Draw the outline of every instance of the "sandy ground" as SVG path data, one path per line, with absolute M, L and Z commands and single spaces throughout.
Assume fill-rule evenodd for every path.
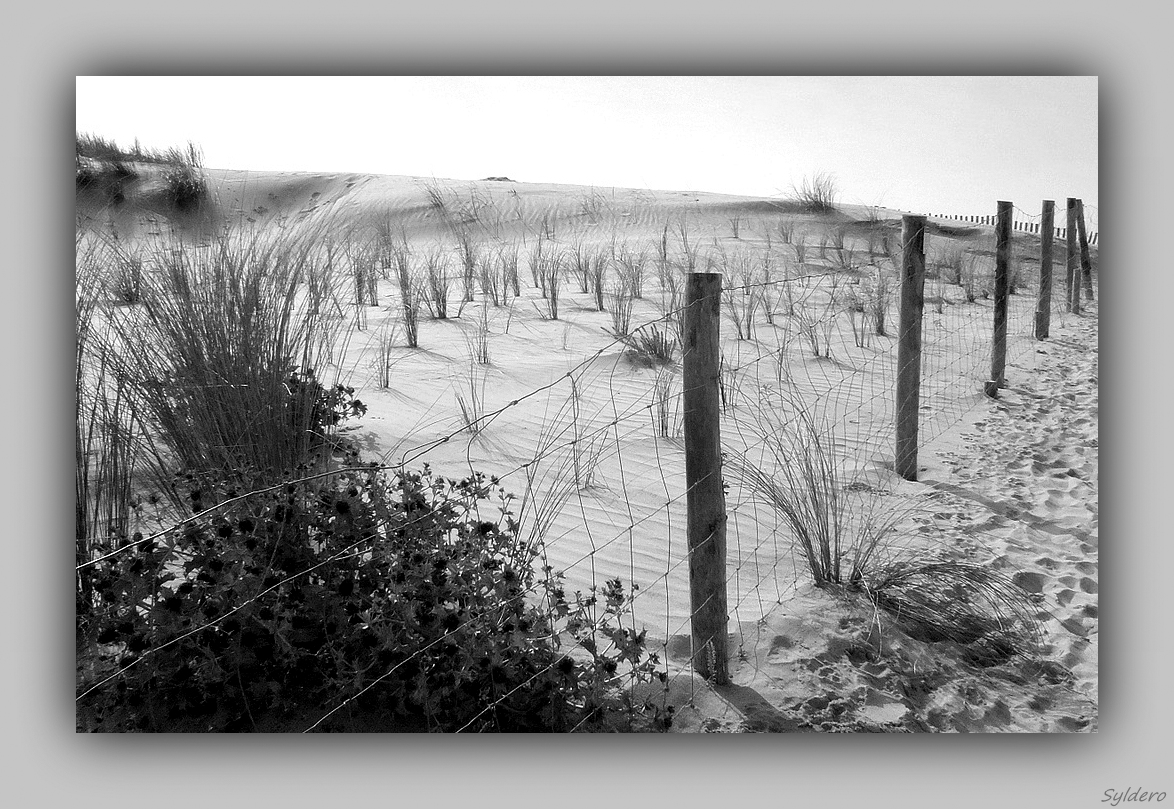
M 772 201 L 702 193 L 364 175 L 208 172 L 218 204 L 202 217 L 170 218 L 149 173 L 128 194 L 128 203 L 113 211 L 79 200 L 79 217 L 132 241 L 176 230 L 198 242 L 226 223 L 252 229 L 330 220 L 332 232 L 390 221 L 414 248 L 454 247 L 453 233 L 464 228 L 486 247 L 518 245 L 523 294 L 508 306 L 492 307 L 480 295 L 450 320 L 421 320 L 419 349 L 393 348 L 393 384 L 379 388 L 374 361 L 380 340 L 395 330 L 400 316 L 396 285 L 382 279 L 378 305 L 346 310 L 350 322 L 334 368 L 370 409 L 349 434 L 372 460 L 424 464 L 451 478 L 484 471 L 530 502 L 530 525 L 541 525 L 551 566 L 564 571 L 573 590 L 616 577 L 638 586 L 631 619 L 668 663 L 677 730 L 1085 731 L 1097 728 L 1097 322 L 1095 305 L 1081 317 L 1056 313 L 1051 340 L 1030 340 L 1031 295 L 1012 296 L 1007 387 L 995 401 L 980 394 L 989 366 L 991 301 L 966 302 L 954 285 L 928 286 L 924 355 L 920 483 L 901 482 L 891 472 L 896 304 L 887 335 L 859 339 L 842 310 L 822 320 L 829 357 L 812 357 L 796 324 L 804 312 L 817 319 L 829 312 L 834 262 L 818 250 L 819 239 L 838 223 L 855 223 L 856 262 L 865 278 L 876 269 L 858 232 L 870 211 L 849 206 L 829 218 L 780 213 Z M 753 452 L 757 439 L 750 426 L 765 393 L 788 383 L 834 432 L 846 480 L 890 491 L 895 503 L 909 511 L 900 540 L 910 549 L 991 566 L 1036 596 L 1042 628 L 1041 661 L 1017 658 L 985 669 L 967 663 L 963 649 L 913 640 L 867 605 L 812 588 L 776 514 L 732 487 L 728 561 L 734 683 L 716 691 L 690 675 L 687 665 L 689 622 L 679 364 L 668 371 L 633 361 L 608 332 L 612 322 L 570 278 L 564 283 L 559 319 L 552 319 L 531 283 L 525 259 L 543 231 L 558 250 L 619 244 L 646 250 L 683 221 L 704 253 L 773 257 L 796 273 L 797 315 L 756 316 L 754 339 L 737 340 L 727 316 L 722 328 L 730 401 L 722 416 L 723 446 Z M 994 245 L 990 227 L 945 234 L 932 231 L 926 252 L 957 241 L 989 261 Z M 670 306 L 650 263 L 644 298 L 635 302 L 632 324 L 655 322 Z M 478 389 L 490 421 L 475 435 L 464 429 L 457 398 Z M 790 219 L 809 241 L 805 263 L 777 235 L 781 219 Z M 482 318 L 488 327 L 490 364 L 470 363 L 470 340 Z M 1016 233 L 1016 257 L 1029 269 L 1038 240 Z M 667 400 L 667 428 L 662 431 L 657 399 Z M 876 211 L 882 217 L 898 228 L 899 213 Z M 542 520 L 533 508 L 551 506 Z
M 956 429 L 924 450 L 921 483 L 937 509 L 923 524 L 948 551 L 946 556 L 988 564 L 1037 597 L 1042 631 L 1041 664 L 1021 659 L 986 669 L 966 664 L 950 644 L 923 644 L 881 624 L 867 604 L 852 611 L 839 599 L 805 586 L 762 621 L 742 627 L 737 637 L 743 657 L 732 673 L 732 686 L 714 691 L 689 682 L 676 699 L 693 701 L 678 716 L 680 729 L 688 731 L 800 730 L 849 731 L 1067 732 L 1097 730 L 1098 568 L 1098 479 L 1097 475 L 1098 349 L 1097 310 L 1095 304 L 1079 316 L 1065 315 L 1049 340 L 1034 345 L 1038 356 L 1030 373 L 1008 374 L 1009 387 L 973 409 Z

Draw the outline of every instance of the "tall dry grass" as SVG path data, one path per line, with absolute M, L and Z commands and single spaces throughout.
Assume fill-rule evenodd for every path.
M 906 511 L 887 508 L 882 496 L 870 496 L 876 492 L 853 492 L 852 480 L 847 480 L 835 451 L 835 436 L 830 427 L 821 424 L 800 397 L 781 391 L 779 401 L 755 410 L 750 432 L 757 437 L 757 452 L 730 452 L 728 464 L 732 479 L 757 498 L 772 508 L 780 517 L 801 552 L 813 582 L 820 587 L 861 581 L 879 554 L 889 549 L 887 543 Z
M 424 252 L 424 266 L 425 288 L 424 302 L 432 319 L 444 320 L 448 319 L 448 301 L 452 280 L 449 274 L 448 253 L 442 246 L 433 245 Z
M 90 560 L 97 549 L 125 541 L 131 535 L 135 482 L 144 458 L 153 455 L 141 426 L 140 404 L 131 386 L 116 372 L 118 347 L 109 330 L 111 312 L 117 300 L 118 268 L 121 258 L 118 246 L 103 238 L 79 231 L 76 238 L 75 265 L 75 502 L 76 536 L 75 553 L 78 565 Z M 78 572 L 77 585 L 79 614 L 87 611 L 93 593 L 88 573 Z
M 320 296 L 337 287 L 336 279 L 322 277 L 327 270 L 316 249 L 318 229 L 264 235 L 236 232 L 224 234 L 207 245 L 156 245 L 170 261 L 168 272 L 146 274 L 140 305 L 113 312 L 109 322 L 116 348 L 115 374 L 135 399 L 144 428 L 163 447 L 170 468 L 193 470 L 248 468 L 263 476 L 285 474 L 310 462 L 332 440 L 333 426 L 322 399 L 336 380 L 322 380 L 342 322 L 328 307 L 311 305 L 310 280 Z M 176 248 L 183 253 L 183 261 L 173 260 Z
M 804 211 L 811 213 L 830 213 L 835 211 L 839 194 L 838 185 L 834 175 L 826 172 L 817 172 L 812 175 L 804 177 L 799 184 L 792 186 L 791 198 Z

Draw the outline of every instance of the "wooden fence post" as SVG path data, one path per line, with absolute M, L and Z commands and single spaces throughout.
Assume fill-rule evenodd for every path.
M 721 465 L 719 375 L 720 308 L 722 281 L 721 273 L 692 273 L 687 276 L 683 350 L 683 410 L 687 500 L 687 528 L 689 559 L 691 624 L 694 668 L 706 679 L 718 684 L 729 683 L 728 656 L 726 564 L 726 514 Z
M 1077 221 L 1079 238 L 1080 260 L 1084 284 L 1085 299 L 1092 301 L 1094 297 L 1091 262 L 1089 252 L 1089 244 L 1087 234 L 1083 203 L 1082 199 L 1077 200 L 1078 217 Z
M 991 377 L 985 388 L 988 395 L 995 396 L 999 388 L 1006 387 L 1005 375 L 1007 332 L 1007 317 L 1009 286 L 1011 241 L 1011 219 L 1013 215 L 1013 202 L 999 200 L 996 227 L 996 260 L 994 284 L 994 315 Z
M 903 254 L 900 289 L 900 305 L 897 354 L 895 472 L 904 479 L 912 481 L 917 480 L 917 445 L 919 406 L 925 267 L 924 242 L 926 217 L 919 215 L 903 215 Z
M 1053 274 L 1052 259 L 1054 227 L 1054 200 L 1044 200 L 1042 206 L 1040 236 L 1040 261 L 1039 290 L 1035 315 L 1035 337 L 1040 340 L 1048 338 L 1050 333 L 1050 316 Z
M 1067 256 L 1066 273 L 1067 284 L 1066 291 L 1069 312 L 1080 314 L 1080 290 L 1078 236 L 1077 221 L 1077 198 L 1067 198 L 1067 205 L 1066 258 Z

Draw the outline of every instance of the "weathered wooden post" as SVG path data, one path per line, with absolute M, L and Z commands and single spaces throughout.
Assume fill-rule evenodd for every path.
M 1068 197 L 1067 202 L 1066 258 L 1067 256 L 1066 275 L 1067 283 L 1066 292 L 1069 311 L 1076 314 L 1080 313 L 1080 290 L 1077 215 L 1077 207 L 1078 199 Z
M 1082 270 L 1084 289 L 1086 299 L 1092 301 L 1094 297 L 1091 262 L 1089 252 L 1089 244 L 1086 230 L 1087 226 L 1084 214 L 1083 200 L 1078 199 L 1078 217 L 1077 221 L 1079 238 L 1080 262 Z
M 895 472 L 904 479 L 912 481 L 917 479 L 917 441 L 918 429 L 925 266 L 924 243 L 926 217 L 921 215 L 903 215 L 903 246 L 897 355 Z
M 1005 375 L 1007 339 L 1007 317 L 1009 286 L 1011 242 L 1011 220 L 1013 213 L 1013 203 L 1008 201 L 999 201 L 996 225 L 996 257 L 994 287 L 994 316 L 991 375 L 986 387 L 987 394 L 993 396 L 997 395 L 997 390 L 1006 386 Z
M 1044 200 L 1042 205 L 1040 235 L 1040 263 L 1039 290 L 1035 315 L 1035 339 L 1045 339 L 1049 337 L 1050 329 L 1050 314 L 1053 276 L 1052 267 L 1052 255 L 1054 231 L 1054 200 Z
M 721 468 L 719 370 L 720 307 L 722 280 L 721 273 L 690 273 L 687 280 L 683 351 L 683 408 L 687 501 L 687 525 L 694 668 L 706 679 L 720 685 L 729 683 L 728 658 L 726 563 L 726 512 Z

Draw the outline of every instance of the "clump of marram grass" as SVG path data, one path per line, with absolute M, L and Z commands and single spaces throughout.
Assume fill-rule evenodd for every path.
M 186 211 L 194 209 L 204 201 L 207 195 L 207 181 L 203 172 L 203 156 L 201 150 L 193 143 L 189 142 L 185 150 L 172 149 L 167 152 L 168 160 L 162 176 L 167 199 L 179 210 Z
M 631 333 L 617 336 L 628 350 L 631 356 L 642 365 L 668 365 L 673 363 L 678 343 L 678 338 L 671 328 L 661 329 L 653 323 L 636 329 Z
M 732 258 L 727 256 L 724 250 L 718 248 L 716 251 L 723 275 L 734 280 L 738 285 L 734 287 L 726 287 L 722 292 L 722 302 L 734 324 L 738 340 L 752 340 L 755 314 L 762 304 L 762 296 L 763 284 L 758 282 L 751 259 L 745 252 L 739 251 Z
M 139 406 L 133 386 L 116 372 L 119 346 L 112 338 L 103 276 L 117 260 L 108 241 L 79 231 L 76 242 L 75 331 L 76 340 L 75 375 L 75 475 L 76 557 L 78 566 L 90 561 L 98 547 L 128 540 L 131 531 L 135 500 L 134 484 L 155 453 L 155 448 L 142 427 Z M 91 571 L 80 569 L 76 577 L 78 618 L 91 611 L 94 590 Z
M 631 323 L 635 297 L 631 287 L 625 278 L 621 277 L 612 284 L 608 294 L 609 308 L 612 324 L 611 332 L 613 336 L 622 340 L 631 334 Z
M 606 280 L 608 266 L 611 259 L 605 251 L 598 250 L 591 256 L 590 271 L 590 283 L 597 311 L 605 311 Z
M 893 294 L 892 284 L 882 268 L 877 266 L 870 282 L 865 287 L 867 295 L 867 305 L 876 336 L 886 336 L 886 317 Z
M 163 150 L 144 148 L 136 137 L 131 148 L 123 148 L 113 139 L 109 139 L 90 133 L 76 132 L 76 154 L 80 158 L 110 163 L 131 161 L 139 163 L 164 164 L 176 162 L 178 149 Z
M 820 428 L 806 405 L 797 398 L 784 394 L 781 402 L 770 402 L 758 409 L 753 431 L 760 440 L 761 457 L 756 460 L 747 453 L 729 452 L 727 464 L 731 479 L 776 511 L 798 547 L 815 586 L 839 591 L 846 597 L 862 593 L 874 607 L 887 613 L 910 638 L 932 643 L 951 641 L 964 647 L 963 658 L 974 665 L 990 666 L 1017 654 L 1031 656 L 1038 652 L 1039 627 L 1032 598 L 1008 579 L 982 565 L 918 556 L 902 545 L 899 526 L 914 508 L 897 502 L 890 491 L 880 490 L 859 481 L 846 481 L 834 452 L 835 436 L 830 429 Z
M 104 287 L 117 259 L 108 242 L 79 232 L 77 247 L 76 481 L 78 565 L 89 563 L 95 551 L 118 546 L 142 519 L 197 510 L 198 504 L 178 490 L 178 473 L 199 474 L 212 470 L 245 469 L 260 480 L 277 481 L 297 469 L 328 465 L 336 452 L 334 432 L 340 420 L 365 410 L 346 387 L 317 381 L 339 322 L 302 293 L 302 281 L 313 275 L 312 239 L 302 240 L 287 233 L 268 242 L 230 234 L 200 248 L 184 242 L 158 241 L 145 252 L 138 299 L 134 306 L 113 306 Z M 78 570 L 79 615 L 93 604 L 89 568 Z M 158 493 L 170 504 L 146 508 Z
M 516 241 L 500 245 L 498 251 L 498 259 L 504 279 L 514 298 L 520 297 L 519 264 L 519 251 Z
M 1039 656 L 1041 631 L 1036 615 L 1038 607 L 1027 593 L 1007 578 L 981 565 L 948 560 L 904 561 L 886 566 L 861 579 L 856 587 L 875 607 L 890 615 L 903 632 L 916 640 L 930 643 L 951 642 L 964 647 L 963 658 L 974 665 L 993 666 L 1015 655 L 1033 658 Z
M 546 282 L 548 277 L 547 268 L 549 261 L 549 250 L 547 246 L 547 241 L 540 233 L 535 247 L 528 256 L 528 263 L 533 287 L 538 290 L 544 299 L 547 295 Z
M 457 251 L 462 269 L 463 291 L 462 303 L 471 302 L 474 298 L 474 293 L 477 264 L 481 249 L 480 243 L 475 241 L 471 233 L 465 229 L 456 231 Z
M 454 394 L 461 416 L 462 429 L 474 437 L 478 437 L 484 427 L 485 409 L 485 392 L 487 377 L 487 372 L 479 361 L 471 346 L 468 372 L 462 379 L 463 387 L 454 385 Z
M 471 356 L 475 362 L 481 365 L 489 365 L 491 361 L 489 343 L 490 332 L 489 327 L 489 306 L 483 305 L 480 309 L 471 334 L 466 333 L 465 340 Z
M 391 251 L 396 270 L 396 276 L 401 298 L 401 309 L 408 348 L 419 348 L 419 319 L 421 304 L 426 296 L 419 279 L 411 270 L 410 261 L 410 250 L 405 239 L 392 244 Z
M 587 218 L 591 224 L 596 224 L 603 218 L 607 203 L 603 194 L 598 189 L 592 188 L 589 191 L 584 193 L 580 203 L 580 216 Z
M 742 221 L 741 217 L 737 215 L 729 217 L 729 221 L 731 228 L 732 237 L 736 240 L 740 238 L 741 225 Z
M 630 247 L 626 243 L 620 245 L 616 253 L 616 264 L 621 276 L 626 282 L 635 299 L 642 299 L 645 274 L 645 269 L 648 262 L 648 257 L 645 250 L 637 250 Z
M 811 213 L 830 213 L 835 211 L 838 197 L 838 187 L 834 175 L 826 172 L 817 172 L 813 175 L 804 177 L 800 183 L 792 186 L 792 201 L 798 203 L 802 210 Z
M 570 249 L 569 267 L 578 282 L 580 293 L 586 294 L 590 292 L 591 264 L 591 251 L 580 241 L 576 241 Z
M 108 323 L 118 348 L 115 370 L 134 393 L 142 422 L 165 449 L 175 469 L 200 470 L 247 467 L 276 477 L 310 462 L 321 448 L 331 446 L 336 419 L 328 411 L 348 397 L 345 387 L 318 381 L 342 322 L 326 311 L 315 312 L 301 291 L 310 275 L 324 271 L 314 252 L 317 233 L 284 233 L 268 238 L 229 233 L 201 248 L 183 244 L 184 294 L 175 294 L 167 274 L 145 274 L 140 305 L 116 311 Z M 158 246 L 165 256 L 171 251 L 167 244 Z M 330 279 L 321 279 L 320 287 L 330 286 Z
M 961 285 L 966 263 L 966 249 L 962 245 L 952 242 L 935 245 L 930 254 L 931 258 L 927 265 L 927 277 L 939 277 L 947 284 Z
M 883 551 L 907 510 L 896 507 L 884 496 L 889 493 L 851 485 L 854 481 L 845 480 L 834 451 L 835 435 L 829 427 L 821 427 L 798 396 L 780 391 L 779 400 L 764 401 L 755 411 L 750 431 L 757 437 L 760 457 L 756 459 L 747 452 L 729 452 L 728 465 L 732 479 L 778 513 L 800 549 L 816 587 L 862 582 L 878 552 Z
M 530 255 L 529 260 L 532 278 L 536 288 L 540 291 L 542 306 L 534 302 L 535 308 L 543 319 L 558 321 L 561 284 L 565 271 L 564 264 L 565 256 L 555 251 L 550 241 L 540 236 L 535 249 Z
M 396 364 L 395 351 L 398 335 L 399 323 L 392 319 L 388 319 L 378 333 L 375 339 L 375 356 L 373 363 L 377 384 L 380 389 L 387 389 L 391 387 L 393 366 Z
M 835 260 L 838 267 L 845 270 L 851 270 L 855 268 L 855 251 L 852 247 L 848 246 L 847 239 L 848 234 L 846 226 L 842 225 L 833 229 L 830 234 L 830 241 L 835 253 Z
M 874 325 L 871 313 L 867 304 L 868 294 L 863 284 L 848 290 L 845 296 L 845 308 L 849 316 L 850 324 L 856 347 L 863 348 L 871 346 L 871 336 Z
M 494 307 L 500 307 L 508 294 L 508 289 L 503 266 L 493 253 L 487 252 L 478 260 L 478 278 L 483 297 L 487 299 Z
M 826 293 L 823 297 L 822 303 L 817 302 L 814 290 L 806 292 L 799 301 L 794 304 L 794 320 L 799 332 L 805 339 L 814 357 L 827 359 L 832 357 L 832 339 L 835 332 L 836 321 L 843 309 L 850 308 L 850 303 L 846 301 L 843 290 L 846 285 L 845 276 L 838 274 L 833 274 L 828 277 Z M 793 285 L 787 284 L 787 289 Z
M 794 236 L 795 223 L 792 217 L 785 217 L 780 219 L 777 225 L 780 237 L 784 244 L 791 244 Z
M 138 172 L 129 164 L 133 161 L 146 162 L 165 162 L 162 154 L 153 152 L 144 154 L 137 144 L 132 152 L 118 146 L 116 142 L 92 134 L 76 133 L 75 165 L 76 169 L 76 187 L 79 191 L 93 188 L 104 190 L 112 202 L 120 202 L 125 199 L 123 189 L 125 183 L 138 177 Z
M 965 298 L 968 303 L 975 303 L 979 298 L 986 299 L 991 295 L 993 288 L 993 270 L 978 256 L 972 253 L 967 253 L 965 259 L 959 282 Z
M 442 247 L 434 246 L 425 252 L 424 257 L 425 277 L 424 302 L 428 309 L 430 315 L 433 319 L 444 320 L 448 318 L 448 298 L 452 280 L 449 275 L 448 254 Z
M 349 261 L 355 292 L 355 306 L 378 306 L 377 260 L 380 249 L 375 242 L 348 238 L 343 246 Z M 334 241 L 327 241 L 326 246 L 328 263 L 333 265 Z
M 667 221 L 662 228 L 661 235 L 653 241 L 653 249 L 655 256 L 655 262 L 658 280 L 664 285 L 665 279 L 670 269 L 670 264 L 669 243 L 668 239 L 669 227 Z
M 671 369 L 666 367 L 659 370 L 654 382 L 652 394 L 653 399 L 652 408 L 654 428 L 659 436 L 666 439 L 674 436 L 680 427 L 679 417 L 680 397 L 675 391 L 676 383 L 676 376 Z
M 100 177 L 100 171 L 98 163 L 90 158 L 84 157 L 79 153 L 76 158 L 75 166 L 76 174 L 76 188 L 79 190 L 87 189 L 95 185 L 98 181 Z
M 109 245 L 108 255 L 110 274 L 106 281 L 106 287 L 112 301 L 119 304 L 132 305 L 139 303 L 142 293 L 144 268 L 140 253 L 136 250 L 129 249 L 120 243 L 112 240 Z

